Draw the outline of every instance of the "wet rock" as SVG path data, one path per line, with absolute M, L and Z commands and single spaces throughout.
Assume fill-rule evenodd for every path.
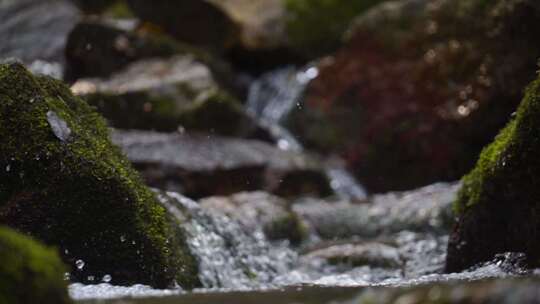
M 135 61 L 146 58 L 161 57 L 168 57 L 175 54 L 190 53 L 189 48 L 178 43 L 169 37 L 156 33 L 147 33 L 143 31 L 134 31 L 134 24 L 125 29 L 112 22 L 105 22 L 93 20 L 87 20 L 76 25 L 69 34 L 65 53 L 68 64 L 67 78 L 74 80 L 83 77 L 106 77 Z
M 214 75 L 208 66 L 198 61 L 191 55 L 179 55 L 166 59 L 149 59 L 136 62 L 105 80 L 97 79 L 82 79 L 76 82 L 71 88 L 74 93 L 82 96 L 90 104 L 97 107 L 98 111 L 104 115 L 114 127 L 128 129 L 142 129 L 164 131 L 175 131 L 181 128 L 186 130 L 203 131 L 232 136 L 247 137 L 267 133 L 264 129 L 260 128 L 255 120 L 246 114 L 240 102 L 222 89 L 215 79 Z
M 459 218 L 459 220 L 453 231 L 448 248 L 447 271 L 457 271 L 488 259 L 495 254 L 509 251 L 525 253 L 532 267 L 538 267 L 540 259 L 540 248 L 535 240 L 538 233 L 539 219 L 537 215 L 540 207 L 538 203 L 540 195 L 536 171 L 540 166 L 536 156 L 540 150 L 539 138 L 540 108 L 540 78 L 529 86 L 514 119 L 499 133 L 494 142 L 484 149 L 475 168 L 463 178 L 463 187 L 454 206 Z
M 178 191 L 190 197 L 202 197 L 216 195 L 226 195 L 243 191 L 265 190 L 271 192 L 280 192 L 286 186 L 287 193 L 319 195 L 327 195 L 331 191 L 323 170 L 316 159 L 306 155 L 289 151 L 282 151 L 264 142 L 223 137 L 212 135 L 172 134 L 138 131 L 114 131 L 112 140 L 122 148 L 132 162 L 141 172 L 148 184 L 158 188 Z M 306 178 L 296 180 L 299 184 L 282 186 L 282 182 L 290 176 L 295 176 L 305 173 Z M 318 175 L 312 179 L 313 174 Z M 321 180 L 325 181 L 322 185 Z
M 244 192 L 225 197 L 211 197 L 200 200 L 200 205 L 210 212 L 217 212 L 237 220 L 249 230 L 262 229 L 269 240 L 274 240 L 287 239 L 294 243 L 300 243 L 306 235 L 302 224 L 294 213 L 290 209 L 286 201 L 276 196 L 263 192 Z
M 58 0 L 8 0 L 0 2 L 0 20 L 2 20 L 2 25 L 0 28 L 0 36 L 2 40 L 0 47 L 0 59 L 11 58 L 16 58 L 29 65 L 36 61 L 47 62 L 54 62 L 60 64 L 64 64 L 64 52 L 67 36 L 79 19 L 79 13 L 76 7 L 68 1 Z
M 64 276 L 66 269 L 55 250 L 46 247 L 29 238 L 4 227 L 0 227 L 0 278 L 0 303 L 10 303 L 29 304 L 33 303 L 58 304 L 71 303 L 67 293 L 67 286 Z
M 388 245 L 380 243 L 363 243 L 361 244 L 350 244 L 336 245 L 310 252 L 307 256 L 309 258 L 323 259 L 327 261 L 331 264 L 347 264 L 355 267 L 367 265 L 374 267 L 393 268 L 400 268 L 402 265 L 402 261 L 399 253 L 397 249 Z
M 347 44 L 332 57 L 321 61 L 319 77 L 312 82 L 307 90 L 303 108 L 295 112 L 289 122 L 290 129 L 308 146 L 326 152 L 339 153 L 347 159 L 350 167 L 365 186 L 372 192 L 409 189 L 442 180 L 448 181 L 458 179 L 473 166 L 479 152 L 505 124 L 521 98 L 522 90 L 535 76 L 540 49 L 535 25 L 540 19 L 540 10 L 537 1 L 524 0 L 500 1 L 440 1 L 409 0 L 383 3 L 359 18 L 351 32 Z
M 336 49 L 342 44 L 342 37 L 353 19 L 367 9 L 375 4 L 382 2 L 382 0 L 352 1 L 329 0 L 285 0 L 284 4 L 287 12 L 286 29 L 291 45 L 296 49 L 311 57 L 319 56 Z
M 368 203 L 330 202 L 325 201 L 309 200 L 300 201 L 293 205 L 293 210 L 303 219 L 307 221 L 315 233 L 324 239 L 361 237 L 370 238 L 399 232 L 404 230 L 443 233 L 449 230 L 452 224 L 451 205 L 459 188 L 458 184 L 436 184 L 416 190 L 400 193 L 391 193 L 372 197 Z
M 60 82 L 47 77 L 34 77 L 19 63 L 0 65 L 0 140 L 0 222 L 59 248 L 65 262 L 72 267 L 71 278 L 76 281 L 98 283 L 96 279 L 110 274 L 113 284 L 130 284 L 141 283 L 159 287 L 169 286 L 175 281 L 188 288 L 196 284 L 195 270 L 191 267 L 192 257 L 172 228 L 176 223 L 169 222 L 165 211 L 154 195 L 141 181 L 140 177 L 130 165 L 128 161 L 110 141 L 108 130 L 103 119 L 80 99 L 73 96 L 68 87 Z
M 186 0 L 173 2 L 166 0 L 161 0 L 149 2 L 145 0 L 126 0 L 133 12 L 143 21 L 152 23 L 160 27 L 179 40 L 215 51 L 222 51 L 233 45 L 238 40 L 238 30 L 236 25 L 223 10 L 209 1 L 203 0 Z

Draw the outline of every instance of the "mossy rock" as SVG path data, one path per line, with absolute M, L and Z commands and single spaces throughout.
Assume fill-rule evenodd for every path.
M 450 239 L 446 266 L 448 271 L 458 271 L 483 261 L 491 259 L 495 254 L 505 252 L 522 252 L 526 254 L 531 266 L 536 267 L 540 265 L 540 247 L 536 239 L 540 231 L 540 181 L 539 177 L 540 163 L 538 156 L 540 152 L 540 77 L 529 86 L 514 119 L 502 130 L 493 143 L 486 147 L 481 154 L 475 168 L 463 178 L 463 186 L 454 205 L 459 220 Z
M 5 227 L 0 227 L 0 303 L 11 304 L 9 303 L 26 304 L 40 303 L 47 304 L 58 304 L 71 303 L 67 291 L 67 283 L 63 277 L 67 269 L 60 259 L 57 253 L 54 249 L 48 248 L 25 236 L 19 234 Z
M 353 19 L 372 6 L 385 0 L 357 0 L 353 1 L 333 0 L 283 0 L 288 15 L 286 27 L 291 45 L 295 48 L 311 57 L 330 52 L 338 48 L 342 43 L 344 34 Z
M 288 122 L 288 127 L 307 147 L 331 154 L 341 154 L 347 161 L 349 167 L 370 192 L 382 192 L 411 189 L 436 182 L 457 180 L 474 166 L 477 156 L 505 124 L 521 100 L 523 88 L 535 78 L 540 49 L 537 26 L 540 19 L 540 2 L 528 0 L 458 0 L 454 1 L 404 0 L 383 3 L 371 9 L 357 19 L 350 31 L 346 45 L 334 54 L 331 60 L 322 60 L 319 65 L 319 76 L 310 83 L 306 91 L 302 109 L 296 109 Z
M 192 55 L 179 55 L 164 59 L 151 59 L 139 61 L 130 65 L 107 80 L 93 79 L 81 79 L 72 86 L 72 91 L 82 96 L 90 105 L 95 106 L 98 110 L 110 123 L 113 127 L 125 129 L 153 130 L 167 132 L 176 131 L 180 128 L 190 131 L 203 131 L 216 134 L 230 136 L 249 137 L 256 134 L 264 134 L 268 133 L 259 126 L 254 118 L 248 115 L 239 101 L 219 85 L 215 79 L 214 75 L 208 66 L 199 62 Z
M 32 236 L 48 244 L 59 247 L 66 263 L 72 266 L 72 278 L 77 281 L 94 283 L 105 275 L 111 275 L 113 284 L 129 284 L 140 283 L 160 287 L 167 287 L 175 281 L 185 287 L 196 285 L 192 258 L 181 241 L 181 237 L 174 233 L 165 211 L 154 195 L 141 181 L 139 176 L 119 150 L 111 143 L 105 121 L 81 99 L 73 96 L 67 87 L 60 82 L 46 77 L 33 77 L 20 63 L 0 64 L 0 168 L 0 222 Z M 84 267 L 75 267 L 83 261 Z

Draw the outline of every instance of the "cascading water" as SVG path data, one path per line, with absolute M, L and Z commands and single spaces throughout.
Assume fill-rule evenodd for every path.
M 446 252 L 448 221 L 448 211 L 459 186 L 458 184 L 438 184 L 413 191 L 374 196 L 370 204 L 360 204 L 343 201 L 334 203 L 309 199 L 294 203 L 293 212 L 305 221 L 306 227 L 312 234 L 301 248 L 294 248 L 286 241 L 269 242 L 261 226 L 256 228 L 244 226 L 241 222 L 216 210 L 204 208 L 198 203 L 179 194 L 171 192 L 158 192 L 159 199 L 172 215 L 181 221 L 188 245 L 199 264 L 199 277 L 204 287 L 194 292 L 233 291 L 257 291 L 294 286 L 364 287 L 373 286 L 408 286 L 436 282 L 465 281 L 513 276 L 524 274 L 520 264 L 524 259 L 523 255 L 512 253 L 499 255 L 492 261 L 460 273 L 446 274 L 442 273 Z M 163 296 L 186 293 L 180 287 L 168 290 L 157 290 L 141 285 L 121 287 L 104 283 L 97 285 L 71 284 L 70 293 L 74 299 Z
M 248 99 L 246 105 L 247 112 L 258 120 L 262 126 L 266 128 L 277 140 L 278 147 L 285 150 L 290 150 L 301 151 L 303 148 L 299 141 L 285 128 L 281 124 L 290 112 L 296 107 L 301 109 L 303 105 L 302 96 L 307 86 L 311 80 L 318 76 L 318 69 L 314 66 L 309 65 L 301 69 L 291 66 L 284 67 L 267 73 L 263 75 L 251 85 L 248 94 Z M 349 199 L 360 200 L 366 198 L 366 191 L 344 167 L 339 161 L 331 161 L 327 166 L 326 173 L 330 181 L 334 191 L 341 199 Z
M 169 192 L 158 197 L 171 213 L 178 217 L 183 224 L 182 229 L 186 231 L 188 246 L 198 260 L 199 268 L 199 277 L 204 287 L 210 289 L 220 288 L 237 290 L 270 287 L 274 278 L 287 272 L 296 261 L 298 255 L 285 246 L 273 245 L 268 242 L 261 227 L 254 231 L 245 229 L 240 223 L 228 217 L 205 210 L 197 203 L 177 193 Z

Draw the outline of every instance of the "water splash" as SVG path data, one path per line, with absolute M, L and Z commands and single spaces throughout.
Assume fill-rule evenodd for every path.
M 169 192 L 159 196 L 161 202 L 167 207 L 170 212 L 179 218 L 186 233 L 188 246 L 199 261 L 199 277 L 204 287 L 208 289 L 222 288 L 238 290 L 244 290 L 256 288 L 271 287 L 274 279 L 280 275 L 287 273 L 294 264 L 297 256 L 294 252 L 284 245 L 277 244 L 273 245 L 268 242 L 261 227 L 254 230 L 245 228 L 238 222 L 228 217 L 202 209 L 197 203 L 177 193 Z

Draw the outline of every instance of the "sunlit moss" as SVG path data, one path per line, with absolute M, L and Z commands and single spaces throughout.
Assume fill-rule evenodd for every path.
M 530 190 L 528 185 L 538 184 L 537 170 L 539 163 L 536 159 L 540 150 L 540 79 L 536 79 L 528 88 L 525 96 L 514 119 L 502 130 L 493 143 L 486 147 L 481 154 L 474 170 L 463 178 L 463 186 L 454 207 L 457 214 L 461 214 L 469 208 L 477 204 L 489 204 L 494 198 L 498 200 L 514 196 L 526 189 Z M 537 197 L 540 193 L 528 193 L 531 199 Z

